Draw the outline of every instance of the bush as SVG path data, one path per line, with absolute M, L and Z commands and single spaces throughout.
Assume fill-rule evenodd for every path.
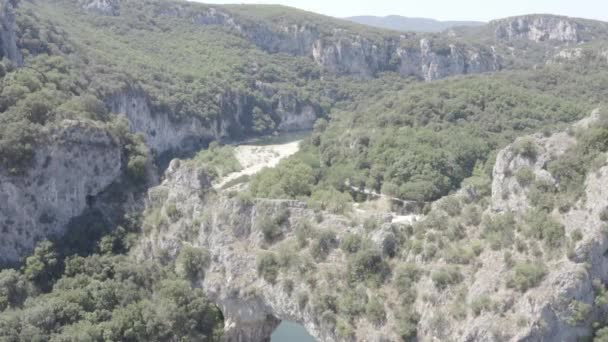
M 298 306 L 302 311 L 307 306 L 309 299 L 308 293 L 306 292 L 300 292 L 299 294 L 298 292 L 297 299 Z
M 546 273 L 546 269 L 544 265 L 540 264 L 536 264 L 529 262 L 520 262 L 514 266 L 513 273 L 507 282 L 507 286 L 518 290 L 524 292 L 531 288 L 535 287 L 541 282 L 544 277 Z
M 406 303 L 411 303 L 415 302 L 416 297 L 415 284 L 419 281 L 421 274 L 421 270 L 419 270 L 415 264 L 408 263 L 399 267 L 396 271 L 393 281 L 394 285 L 402 299 Z
M 458 267 L 452 266 L 446 266 L 436 271 L 431 274 L 431 278 L 435 285 L 438 289 L 442 290 L 446 288 L 451 285 L 459 283 L 464 279 Z
M 347 233 L 343 238 L 341 244 L 341 248 L 345 253 L 352 254 L 358 252 L 361 247 L 362 243 L 362 240 L 360 236 L 356 234 L 351 233 Z
M 529 185 L 533 184 L 536 179 L 536 177 L 532 169 L 527 167 L 523 167 L 517 171 L 515 175 L 516 179 L 520 186 L 525 187 L 529 186 Z
M 365 311 L 365 307 L 368 301 L 368 297 L 364 287 L 357 287 L 355 288 L 350 288 L 340 291 L 340 296 L 338 299 L 338 306 L 339 312 L 347 317 L 351 320 L 358 316 Z
M 487 311 L 491 309 L 492 305 L 492 301 L 490 297 L 484 295 L 479 297 L 478 297 L 471 301 L 470 306 L 472 311 L 475 316 L 479 316 L 483 311 Z
M 343 214 L 350 211 L 352 199 L 350 194 L 341 192 L 332 187 L 328 189 L 323 189 L 315 190 L 308 201 L 308 204 L 311 209 L 318 210 L 325 210 L 337 214 Z
M 355 332 L 353 326 L 349 323 L 343 320 L 338 320 L 337 322 L 335 332 L 336 330 L 336 336 L 342 341 L 350 341 L 355 339 Z
M 259 224 L 258 224 L 262 232 L 264 240 L 269 243 L 272 243 L 282 235 L 282 230 L 280 226 L 273 220 L 272 220 L 267 217 L 265 217 L 260 220 Z
M 579 325 L 586 320 L 592 308 L 592 305 L 579 301 L 573 300 L 570 305 L 571 313 L 567 320 L 568 324 L 574 327 Z
M 258 256 L 257 267 L 258 275 L 262 276 L 268 283 L 274 284 L 278 276 L 280 266 L 277 258 L 274 253 L 268 252 L 262 254 Z
M 450 216 L 455 217 L 453 216 L 457 216 L 461 213 L 462 209 L 461 203 L 459 199 L 453 195 L 442 200 L 439 204 L 439 208 L 444 211 Z
M 608 222 L 608 207 L 605 207 L 600 213 L 600 220 L 604 222 Z
M 314 259 L 319 262 L 324 261 L 332 250 L 336 247 L 337 243 L 336 236 L 334 232 L 330 230 L 322 230 L 318 235 L 313 241 L 310 246 L 310 252 Z
M 354 283 L 362 281 L 368 282 L 372 286 L 378 286 L 383 283 L 390 272 L 390 269 L 387 263 L 383 259 L 382 254 L 378 249 L 369 247 L 361 250 L 356 253 L 349 256 L 348 260 L 347 269 L 350 281 Z
M 510 246 L 513 242 L 514 236 L 514 232 L 516 228 L 516 222 L 512 213 L 508 213 L 492 216 L 484 216 L 483 223 L 484 228 L 483 237 L 489 240 L 493 249 L 498 249 Z
M 167 203 L 165 206 L 165 214 L 174 222 L 180 219 L 181 217 L 181 213 L 177 207 L 178 206 L 174 203 Z
M 553 248 L 561 246 L 564 241 L 565 235 L 565 226 L 556 221 L 546 212 L 543 210 L 533 209 L 525 214 L 526 230 L 525 232 L 527 236 L 533 237 L 544 241 L 546 246 Z
M 535 142 L 532 138 L 523 138 L 518 140 L 514 146 L 515 152 L 526 158 L 531 160 L 535 160 L 537 156 L 538 151 L 538 147 Z
M 383 325 L 386 319 L 386 315 L 383 303 L 375 296 L 370 298 L 365 308 L 366 315 L 368 320 L 373 324 L 377 326 Z
M 176 260 L 178 272 L 183 276 L 191 280 L 203 278 L 205 270 L 210 264 L 211 258 L 209 252 L 203 249 L 188 245 L 183 245 Z

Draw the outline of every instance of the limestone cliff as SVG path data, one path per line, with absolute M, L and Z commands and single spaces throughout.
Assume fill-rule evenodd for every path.
M 391 221 L 390 215 L 371 231 L 363 226 L 355 214 L 341 215 L 315 211 L 302 202 L 262 199 L 249 200 L 211 190 L 209 176 L 190 163 L 172 162 L 163 183 L 150 191 L 144 235 L 137 252 L 138 257 L 161 259 L 165 262 L 176 259 L 184 245 L 209 251 L 210 263 L 203 276 L 194 280 L 222 310 L 226 318 L 226 337 L 228 341 L 264 341 L 281 319 L 299 322 L 320 341 L 395 341 L 401 339 L 403 320 L 413 319 L 417 340 L 424 341 L 452 339 L 458 341 L 534 341 L 547 340 L 574 341 L 590 334 L 590 324 L 604 313 L 605 307 L 593 307 L 598 284 L 608 282 L 608 261 L 605 256 L 608 240 L 602 230 L 601 213 L 608 205 L 605 186 L 608 182 L 608 166 L 604 165 L 588 176 L 584 186 L 584 196 L 567 211 L 555 209 L 547 216 L 564 227 L 564 238 L 572 242 L 550 247 L 524 237 L 525 216 L 530 205 L 527 196 L 529 189 L 516 182 L 519 169 L 529 168 L 538 179 L 557 186 L 559 181 L 546 170 L 546 164 L 562 154 L 577 141 L 565 133 L 537 135 L 525 138 L 536 146 L 534 156 L 522 152 L 519 140 L 499 153 L 494 171 L 492 197 L 486 207 L 476 196 L 475 191 L 464 191 L 435 203 L 426 218 L 413 226 L 414 234 L 406 235 L 411 228 Z M 407 241 L 393 261 L 386 253 L 383 257 L 393 265 L 392 278 L 376 289 L 362 283 L 358 297 L 366 298 L 380 295 L 386 316 L 382 323 L 374 323 L 364 316 L 354 316 L 353 332 L 345 334 L 342 322 L 348 321 L 342 299 L 352 294 L 353 288 L 342 288 L 353 261 L 340 249 L 332 250 L 324 261 L 313 262 L 307 249 L 298 247 L 296 232 L 304 222 L 314 222 L 316 232 L 336 231 L 337 244 L 351 234 L 361 236 L 383 251 L 405 234 Z M 418 315 L 403 316 L 399 308 L 404 297 L 396 292 L 402 285 L 398 266 L 410 264 L 423 271 L 410 273 L 415 299 L 412 307 Z M 532 287 L 522 290 L 511 283 L 518 265 L 529 260 L 546 265 L 546 272 Z M 279 272 L 275 282 L 260 274 L 256 260 L 266 253 L 277 255 L 280 263 L 296 263 Z M 269 242 L 264 233 L 264 218 L 283 216 L 276 241 Z M 513 230 L 498 240 L 486 240 L 493 220 L 509 223 L 500 228 Z M 474 216 L 462 219 L 455 215 L 454 208 L 470 212 L 486 210 L 481 225 Z M 325 313 L 320 299 L 327 293 L 334 295 L 336 307 Z M 446 232 L 450 237 L 438 251 L 436 244 Z M 583 127 L 597 119 L 593 117 L 576 125 Z M 514 247 L 517 240 L 524 240 L 523 247 Z
M 57 127 L 48 128 L 48 137 L 38 145 L 32 167 L 28 169 L 27 174 L 22 176 L 12 176 L 0 173 L 0 232 L 2 237 L 0 241 L 0 251 L 1 261 L 17 261 L 23 255 L 31 250 L 37 241 L 52 236 L 62 235 L 68 221 L 82 213 L 96 196 L 118 178 L 121 174 L 122 146 L 103 128 L 95 125 L 73 121 L 64 121 Z
M 23 58 L 17 46 L 16 25 L 15 9 L 12 0 L 2 0 L 0 3 L 0 51 L 4 57 L 16 64 L 19 65 L 23 62 Z
M 498 20 L 491 23 L 495 28 L 495 35 L 498 40 L 526 39 L 535 42 L 553 41 L 563 43 L 579 43 L 582 39 L 581 34 L 586 28 L 572 19 L 564 17 L 537 15 L 528 15 L 519 17 L 509 18 Z
M 210 141 L 235 140 L 250 135 L 264 133 L 252 131 L 253 119 L 254 99 L 251 95 L 228 91 L 218 95 L 218 99 L 221 115 L 208 118 L 203 118 L 204 113 L 194 114 L 184 118 L 176 118 L 173 114 L 162 109 L 154 108 L 145 92 L 132 88 L 127 88 L 110 96 L 105 100 L 111 112 L 125 116 L 129 120 L 130 129 L 134 132 L 143 134 L 150 149 L 157 155 L 167 152 L 177 153 L 194 151 L 206 146 Z M 323 114 L 319 107 L 305 101 L 301 101 L 294 94 L 282 94 L 278 96 L 273 108 L 273 117 L 277 118 L 276 130 L 284 132 L 288 131 L 312 129 L 315 120 Z M 255 88 L 261 88 L 267 97 L 273 97 L 276 93 L 275 89 L 258 82 Z
M 415 76 L 422 79 L 429 80 L 464 74 L 496 71 L 501 69 L 500 58 L 494 54 L 492 48 L 454 47 L 445 55 L 432 51 L 430 40 L 408 35 L 387 34 L 383 39 L 373 38 L 349 29 L 337 27 L 329 30 L 321 29 L 314 20 L 298 24 L 287 21 L 261 22 L 239 16 L 221 8 L 210 7 L 205 10 L 191 11 L 180 5 L 160 10 L 159 15 L 187 18 L 197 25 L 217 25 L 226 27 L 243 36 L 260 48 L 271 53 L 283 53 L 309 57 L 326 70 L 335 74 L 371 77 L 382 71 L 398 71 L 405 76 Z M 407 53 L 400 46 L 409 45 L 414 41 L 421 47 Z

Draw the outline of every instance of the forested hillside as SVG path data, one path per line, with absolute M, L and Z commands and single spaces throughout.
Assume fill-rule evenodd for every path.
M 281 319 L 300 319 L 315 336 L 331 340 L 362 340 L 383 335 L 408 340 L 432 336 L 428 313 L 419 311 L 423 300 L 436 306 L 466 302 L 470 309 L 444 318 L 451 330 L 458 319 L 469 319 L 471 330 L 479 313 L 499 312 L 497 301 L 444 294 L 453 285 L 474 283 L 476 263 L 499 252 L 509 263 L 510 285 L 501 288 L 524 292 L 540 283 L 549 265 L 574 258 L 587 240 L 603 242 L 595 221 L 587 218 L 591 230 L 574 233 L 568 210 L 600 210 L 577 200 L 596 193 L 584 182 L 601 167 L 606 148 L 604 120 L 600 117 L 597 130 L 568 129 L 579 144 L 547 157 L 547 165 L 525 164 L 539 156 L 546 140 L 604 105 L 608 90 L 608 23 L 543 14 L 503 19 L 478 27 L 459 28 L 443 33 L 402 33 L 378 29 L 282 6 L 210 5 L 173 0 L 0 0 L 0 265 L 0 341 L 102 341 L 264 339 Z M 240 166 L 227 142 L 294 131 L 311 131 L 297 153 L 273 168 L 231 183 L 233 190 L 215 189 L 211 184 Z M 370 193 L 414 204 L 422 221 L 414 225 L 385 222 L 380 216 L 393 215 L 393 209 L 368 214 L 365 209 L 372 201 Z M 496 216 L 491 205 L 528 192 L 533 213 Z M 514 176 L 522 187 L 498 198 L 492 185 L 498 174 L 507 184 Z M 497 170 L 494 163 L 511 150 L 526 161 Z M 252 306 L 259 326 L 239 321 L 240 304 Z M 415 295 L 417 285 L 434 284 L 438 300 Z M 345 270 L 349 273 L 331 289 L 325 270 Z M 592 335 L 591 316 L 572 336 Z M 539 132 L 544 138 L 523 139 L 505 150 L 517 138 Z M 276 292 L 284 305 L 266 301 L 266 294 Z M 563 226 L 533 220 L 552 215 Z M 549 186 L 531 172 L 553 175 Z M 604 313 L 602 303 L 594 305 L 594 318 Z M 512 249 L 518 237 L 527 249 Z M 474 197 L 457 197 L 472 188 Z M 432 270 L 421 273 L 416 262 Z M 389 298 L 399 305 L 383 307 Z M 356 291 L 344 290 L 359 281 Z M 606 322 L 592 318 L 598 328 Z M 191 161 L 170 160 L 195 156 Z

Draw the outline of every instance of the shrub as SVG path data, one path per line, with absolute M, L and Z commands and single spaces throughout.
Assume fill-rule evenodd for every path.
M 353 326 L 349 323 L 343 320 L 338 320 L 337 322 L 335 332 L 336 330 L 336 335 L 340 340 L 345 341 L 349 341 L 354 340 L 355 336 L 355 332 Z
M 479 316 L 483 311 L 491 310 L 490 309 L 492 306 L 492 301 L 489 296 L 483 295 L 479 297 L 478 297 L 471 301 L 470 306 L 472 311 L 475 316 Z
M 337 297 L 333 294 L 330 293 L 325 290 L 321 290 L 317 295 L 313 297 L 312 303 L 313 309 L 317 317 L 320 317 L 323 313 L 328 312 L 337 313 Z
M 378 218 L 374 216 L 371 216 L 364 219 L 363 225 L 364 229 L 368 231 L 372 231 L 378 228 L 379 226 L 379 220 Z
M 582 240 L 583 238 L 583 234 L 581 230 L 580 229 L 576 229 L 571 233 L 571 237 L 572 241 L 577 242 Z
M 299 221 L 296 223 L 295 230 L 295 234 L 299 249 L 300 248 L 304 248 L 308 244 L 308 240 L 313 234 L 313 230 L 310 223 L 307 221 Z
M 272 243 L 282 235 L 282 230 L 280 226 L 273 220 L 269 219 L 268 217 L 264 217 L 259 221 L 259 226 L 262 232 L 264 240 L 269 243 Z
M 379 326 L 383 324 L 386 319 L 386 315 L 383 303 L 375 296 L 372 296 L 365 307 L 365 312 L 368 320 L 375 325 Z
M 165 212 L 166 216 L 170 218 L 173 222 L 178 221 L 181 216 L 181 214 L 175 203 L 167 203 L 165 206 Z
M 292 293 L 294 288 L 294 283 L 292 279 L 285 279 L 283 282 L 283 288 L 287 294 L 291 296 Z
M 512 213 L 508 213 L 492 216 L 485 216 L 483 220 L 484 231 L 483 236 L 490 241 L 493 249 L 498 249 L 509 246 L 513 243 L 514 233 L 516 226 L 516 222 Z
M 575 300 L 573 300 L 570 305 L 571 313 L 567 320 L 567 323 L 572 326 L 577 326 L 586 320 L 592 308 L 590 304 Z
M 309 296 L 307 292 L 300 292 L 299 294 L 298 292 L 297 299 L 298 306 L 302 311 L 307 305 L 309 300 Z
M 544 265 L 540 264 L 536 264 L 529 262 L 521 262 L 514 265 L 513 273 L 507 282 L 507 286 L 518 290 L 524 292 L 531 288 L 537 286 L 542 280 L 546 274 L 546 270 Z
M 322 230 L 316 238 L 311 244 L 310 248 L 310 252 L 314 259 L 319 262 L 325 260 L 331 251 L 335 248 L 337 243 L 336 236 L 334 232 L 330 230 Z
M 463 211 L 463 215 L 462 216 L 464 220 L 464 223 L 470 226 L 478 226 L 481 222 L 481 218 L 482 216 L 481 211 L 477 205 L 472 204 L 467 206 L 466 206 Z
M 388 264 L 383 260 L 382 253 L 375 248 L 365 248 L 352 255 L 348 258 L 347 270 L 349 275 L 350 280 L 354 283 L 361 281 L 366 281 L 372 286 L 377 286 L 383 283 L 390 271 Z
M 258 256 L 257 267 L 258 275 L 262 276 L 268 283 L 274 284 L 278 276 L 280 266 L 278 261 L 274 253 L 268 252 L 262 254 Z
M 360 236 L 356 234 L 350 233 L 343 237 L 341 244 L 341 248 L 345 253 L 349 253 L 350 254 L 358 252 L 361 247 L 362 243 L 362 240 Z
M 531 160 L 535 160 L 537 156 L 538 151 L 538 147 L 532 138 L 522 138 L 517 141 L 514 146 L 515 152 L 526 158 Z
M 318 210 L 325 210 L 337 214 L 343 214 L 349 211 L 351 207 L 352 198 L 350 194 L 341 192 L 332 187 L 328 189 L 320 189 L 313 192 L 308 202 L 311 209 Z
M 177 259 L 176 260 L 176 264 L 178 267 L 178 272 L 183 276 L 192 280 L 203 277 L 205 269 L 209 266 L 211 259 L 209 252 L 203 249 L 188 245 L 184 245 L 181 249 Z
M 417 333 L 418 322 L 420 319 L 420 315 L 413 310 L 410 306 L 403 306 L 397 313 L 397 331 L 403 342 L 404 341 L 415 341 Z
M 472 247 L 455 246 L 451 246 L 447 248 L 445 254 L 445 258 L 447 262 L 457 264 L 469 264 L 477 256 L 475 252 Z
M 607 222 L 608 220 L 608 207 L 605 207 L 600 213 L 600 220 L 604 222 Z
M 544 241 L 546 246 L 554 248 L 559 247 L 563 242 L 565 235 L 565 226 L 556 221 L 546 212 L 544 210 L 532 209 L 526 213 L 525 218 L 527 228 L 525 232 L 527 236 L 531 236 Z
M 338 308 L 340 313 L 352 319 L 364 312 L 368 299 L 366 292 L 364 287 L 358 287 L 350 289 L 345 289 L 340 292 L 340 296 L 338 299 Z
M 402 298 L 403 301 L 409 303 L 413 303 L 416 298 L 415 284 L 419 281 L 421 274 L 421 270 L 419 270 L 415 264 L 408 263 L 397 268 L 393 281 L 395 287 Z
M 518 170 L 515 175 L 516 179 L 520 186 L 525 187 L 529 186 L 529 185 L 533 184 L 536 179 L 536 177 L 532 169 L 527 167 L 525 167 Z
M 454 266 L 446 266 L 436 271 L 431 274 L 431 278 L 435 285 L 438 289 L 442 290 L 446 288 L 451 285 L 459 283 L 464 279 L 458 267 Z
M 442 200 L 439 205 L 440 209 L 444 210 L 448 215 L 454 217 L 454 216 L 458 216 L 461 212 L 462 209 L 460 200 L 456 197 L 455 196 L 451 196 Z

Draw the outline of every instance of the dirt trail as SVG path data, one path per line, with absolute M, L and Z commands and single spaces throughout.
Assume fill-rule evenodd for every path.
M 227 183 L 245 175 L 250 176 L 255 174 L 267 167 L 274 167 L 282 160 L 294 154 L 299 151 L 299 147 L 300 141 L 295 141 L 289 143 L 283 144 L 259 146 L 251 145 L 240 145 L 235 148 L 235 156 L 243 168 L 241 171 L 232 173 L 221 179 L 214 187 L 217 190 L 222 189 Z

